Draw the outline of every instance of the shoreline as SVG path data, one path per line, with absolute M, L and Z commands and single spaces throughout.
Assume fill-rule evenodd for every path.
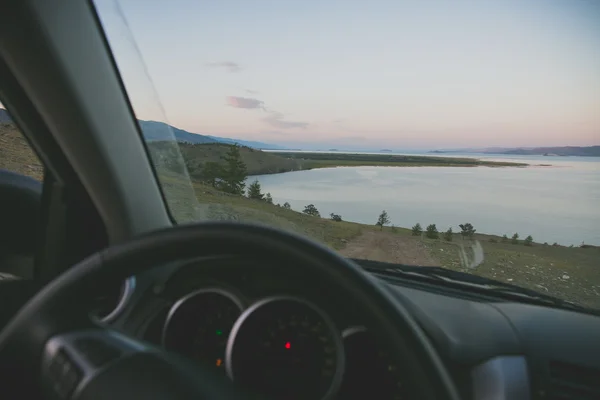
M 298 163 L 298 170 L 305 170 L 342 167 L 362 167 L 366 166 L 385 167 L 485 167 L 499 168 L 510 167 L 522 168 L 531 166 L 527 163 L 498 161 L 488 161 L 477 158 L 463 157 L 459 158 L 455 157 L 444 157 L 413 155 L 369 154 L 341 153 L 320 153 L 298 152 L 273 152 L 273 154 Z M 292 172 L 296 170 L 280 170 L 274 173 Z

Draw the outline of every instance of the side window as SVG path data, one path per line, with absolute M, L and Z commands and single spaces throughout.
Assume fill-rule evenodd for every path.
M 0 106 L 0 169 L 9 171 L 30 177 L 41 182 L 43 178 L 44 169 L 40 161 L 16 125 L 12 121 L 8 112 Z
M 28 279 L 33 277 L 34 267 L 34 258 L 37 243 L 40 218 L 42 183 L 44 172 L 44 167 L 17 126 L 12 120 L 7 110 L 0 106 L 0 280 L 15 277 Z

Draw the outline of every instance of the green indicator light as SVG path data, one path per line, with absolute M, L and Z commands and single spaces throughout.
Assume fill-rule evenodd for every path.
M 216 335 L 222 335 L 223 331 L 222 333 L 222 330 L 216 330 Z

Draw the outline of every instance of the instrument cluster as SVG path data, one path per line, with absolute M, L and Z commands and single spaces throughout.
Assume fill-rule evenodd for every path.
M 384 349 L 379 346 L 373 334 L 363 326 L 351 326 L 340 329 L 322 308 L 310 301 L 298 296 L 266 296 L 250 301 L 238 294 L 221 287 L 210 287 L 193 291 L 174 302 L 166 314 L 159 339 L 164 348 L 209 365 L 239 385 L 268 398 L 303 399 L 362 399 L 366 398 L 393 399 L 407 399 L 407 389 L 398 365 L 388 358 Z

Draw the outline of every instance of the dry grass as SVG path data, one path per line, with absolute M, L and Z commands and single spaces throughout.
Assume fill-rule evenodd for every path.
M 43 178 L 43 168 L 39 159 L 33 151 L 27 141 L 13 123 L 4 123 L 0 122 L 0 169 L 5 169 L 25 175 L 41 181 Z

